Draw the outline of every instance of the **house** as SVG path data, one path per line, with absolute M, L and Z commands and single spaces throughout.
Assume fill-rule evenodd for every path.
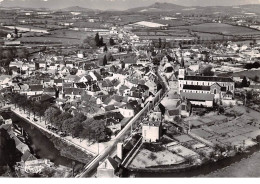
M 45 61 L 40 61 L 38 62 L 39 64 L 39 68 L 41 69 L 45 69 L 47 65 Z
M 125 59 L 124 58 L 124 62 L 123 60 L 122 62 L 126 69 L 127 68 L 128 68 L 132 65 L 137 63 L 137 58 L 135 57 L 129 57 Z
M 129 95 L 130 93 L 130 88 L 124 85 L 121 85 L 119 88 L 119 94 L 123 96 Z
M 153 80 L 149 80 L 145 82 L 145 85 L 149 88 L 149 92 L 153 94 L 154 96 L 157 92 L 157 85 Z
M 104 162 L 100 163 L 100 164 L 97 169 L 97 177 L 100 178 L 116 178 L 119 177 L 115 174 L 117 173 L 119 168 L 119 164 L 112 158 L 111 157 L 107 157 L 107 158 Z
M 43 93 L 43 86 L 41 85 L 29 85 L 29 89 L 26 93 L 28 97 L 29 96 L 41 94 Z
M 158 122 L 162 121 L 162 113 L 160 112 L 153 111 L 153 112 L 149 114 L 149 121 L 160 121 Z
M 49 88 L 44 88 L 43 93 L 44 94 L 48 95 L 52 97 L 55 97 L 56 99 L 57 93 L 56 89 L 52 87 L 47 87 Z
M 39 101 L 41 103 L 48 102 L 53 103 L 55 99 L 56 98 L 47 94 L 40 94 L 38 95 L 34 95 L 29 97 L 30 100 L 35 101 Z
M 146 121 L 148 122 L 144 122 L 142 126 L 142 130 L 143 142 L 156 142 L 160 140 L 161 134 L 161 130 L 162 126 L 161 121 Z
M 119 112 L 125 117 L 130 118 L 128 117 L 132 117 L 136 114 L 142 109 L 140 103 L 139 105 L 137 101 L 130 101 L 132 102 L 128 102 L 128 103 L 123 105 L 119 107 Z
M 165 121 L 173 122 L 175 117 L 180 117 L 180 112 L 179 108 L 175 109 L 169 110 L 168 108 L 165 112 L 164 117 Z
M 0 84 L 2 87 L 6 87 L 11 85 L 12 82 L 11 77 L 12 76 L 6 75 L 0 75 Z
M 119 112 L 125 117 L 133 117 L 135 114 L 135 112 L 132 106 L 128 104 L 124 104 L 126 105 L 122 105 L 119 109 Z
M 54 79 L 53 85 L 57 86 L 58 87 L 62 87 L 63 83 L 63 79 Z
M 64 98 L 68 98 L 72 100 L 76 99 L 77 98 L 81 98 L 81 96 L 84 92 L 84 89 L 72 88 L 65 88 L 64 87 L 63 92 L 62 94 Z
M 69 68 L 73 68 L 74 67 L 74 63 L 71 61 L 66 61 L 65 64 L 65 66 Z

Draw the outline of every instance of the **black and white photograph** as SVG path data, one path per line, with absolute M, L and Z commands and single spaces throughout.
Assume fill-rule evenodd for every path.
M 69 184 L 85 177 L 82 182 L 95 182 L 99 178 L 128 178 L 129 181 L 147 178 L 169 178 L 171 183 L 177 179 L 208 178 L 260 178 L 260 0 L 0 0 L 0 183 L 17 178 L 38 178 L 34 183 L 44 178 L 64 178 L 71 178 Z

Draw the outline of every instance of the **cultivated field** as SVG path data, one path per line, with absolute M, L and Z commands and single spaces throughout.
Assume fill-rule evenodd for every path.
M 235 26 L 227 24 L 219 23 L 206 23 L 202 24 L 187 26 L 181 26 L 178 28 L 183 29 L 189 29 L 193 31 L 199 32 L 216 33 L 227 35 L 250 35 L 256 35 L 260 34 L 260 31 L 244 27 L 239 26 Z
M 249 78 L 254 79 L 255 76 L 258 76 L 260 79 L 260 70 L 246 70 L 248 71 L 244 71 L 235 73 L 232 74 L 233 77 L 244 77 L 245 76 Z

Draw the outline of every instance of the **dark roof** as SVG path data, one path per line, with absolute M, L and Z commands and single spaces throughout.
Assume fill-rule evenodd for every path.
M 69 88 L 73 87 L 73 83 L 63 83 L 63 87 L 65 88 Z
M 116 109 L 114 105 L 109 105 L 104 107 L 105 111 L 109 111 L 114 110 Z
M 97 72 L 95 71 L 93 72 L 96 77 L 98 81 L 102 79 L 102 76 Z
M 46 88 L 45 87 L 43 91 L 46 92 L 56 92 L 56 90 L 54 88 L 50 87 Z
M 185 85 L 184 84 L 183 89 L 193 90 L 197 90 L 210 91 L 210 86 L 206 86 L 194 85 Z
M 80 95 L 84 93 L 84 90 L 83 89 L 73 88 L 64 88 L 64 94 L 72 94 L 73 93 L 75 95 Z
M 62 83 L 63 80 L 61 79 L 54 79 L 54 83 Z
M 87 87 L 85 83 L 81 82 L 82 83 L 77 83 L 75 84 L 77 88 L 86 88 Z
M 140 89 L 145 90 L 143 91 L 148 90 L 149 90 L 149 87 L 143 84 L 138 84 L 137 88 Z
M 221 82 L 235 82 L 230 78 L 219 77 L 205 76 L 185 76 L 185 80 L 198 81 L 206 81 Z
M 34 91 L 43 91 L 43 86 L 41 85 L 32 85 L 28 87 L 31 89 L 29 90 Z
M 131 64 L 136 64 L 137 60 L 137 59 L 133 57 L 129 57 L 125 59 L 124 58 L 124 63 Z
M 174 116 L 179 115 L 179 109 L 175 109 L 173 110 L 168 110 L 169 117 L 170 116 Z

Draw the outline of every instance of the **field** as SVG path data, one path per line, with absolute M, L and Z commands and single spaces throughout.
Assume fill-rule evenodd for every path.
M 188 39 L 188 38 L 193 39 L 194 37 L 186 30 L 172 29 L 168 29 L 170 30 L 137 30 L 133 32 L 140 37 L 142 39 L 153 39 L 155 40 L 161 38 L 161 39 L 165 39 L 170 40 L 183 38 Z
M 23 43 L 28 44 L 51 44 L 74 45 L 78 45 L 82 44 L 84 39 L 85 39 L 94 33 L 78 31 L 66 30 L 54 30 L 56 31 L 51 31 L 51 34 L 42 34 L 38 36 L 36 33 L 35 36 L 29 36 L 29 33 L 24 35 L 28 35 L 28 37 L 23 37 L 18 39 Z
M 219 23 L 206 23 L 202 24 L 187 26 L 181 26 L 177 28 L 184 29 L 189 29 L 196 32 L 202 32 L 213 33 L 217 33 L 227 35 L 238 35 L 236 36 L 243 35 L 259 35 L 260 33 L 260 31 L 244 27 L 239 26 L 235 26 L 227 24 Z
M 235 77 L 244 77 L 245 76 L 251 79 L 254 79 L 255 76 L 258 76 L 260 79 L 260 70 L 249 70 L 240 72 L 237 73 L 233 73 L 232 76 Z

